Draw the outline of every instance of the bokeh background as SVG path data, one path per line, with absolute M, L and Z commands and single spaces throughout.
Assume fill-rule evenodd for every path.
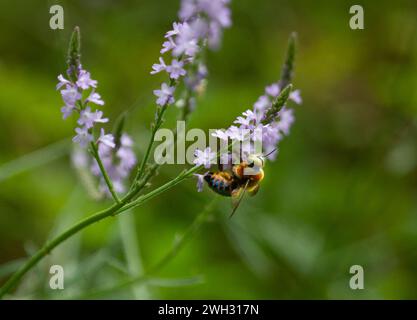
M 194 180 L 188 180 L 126 215 L 100 222 L 65 243 L 26 276 L 12 298 L 135 298 L 320 299 L 417 298 L 417 122 L 417 3 L 413 1 L 342 1 L 236 0 L 232 2 L 233 27 L 225 31 L 222 48 L 207 57 L 210 73 L 207 91 L 190 119 L 189 128 L 226 128 L 238 114 L 252 105 L 267 85 L 278 80 L 290 31 L 296 31 L 299 37 L 294 85 L 302 91 L 304 104 L 296 108 L 296 120 L 290 136 L 282 142 L 277 161 L 266 166 L 266 176 L 258 195 L 245 201 L 233 219 L 228 219 L 230 199 L 218 199 L 204 221 L 189 229 L 195 219 L 216 196 L 208 190 L 197 194 Z M 155 108 L 152 92 L 164 78 L 148 75 L 152 64 L 157 60 L 164 34 L 176 18 L 180 1 L 163 0 L 119 1 L 17 1 L 1 0 L 0 8 L 0 283 L 47 239 L 76 221 L 109 204 L 90 199 L 78 173 L 72 168 L 69 155 L 74 122 L 61 120 L 61 98 L 55 90 L 56 76 L 65 71 L 65 54 L 70 33 L 75 24 L 81 27 L 83 64 L 99 82 L 99 91 L 106 102 L 104 113 L 113 120 L 125 109 L 131 109 L 127 129 L 137 142 L 136 149 L 141 156 L 146 144 Z M 49 267 L 54 264 L 63 265 L 65 272 L 65 291 L 49 290 Z M 65 30 L 49 30 L 49 6 L 60 3 L 65 9 Z M 365 11 L 365 30 L 351 30 L 349 9 L 352 4 L 362 4 Z M 362 265 L 365 272 L 365 290 L 351 290 L 349 286 L 351 265 Z M 181 170 L 182 166 L 165 166 L 153 181 L 152 188 L 166 182 Z M 167 114 L 167 128 L 175 118 L 177 110 L 173 107 Z M 171 248 L 185 231 L 186 237 L 178 251 Z M 148 272 L 166 256 L 162 267 L 154 275 Z M 147 280 L 121 286 L 130 279 L 143 279 Z

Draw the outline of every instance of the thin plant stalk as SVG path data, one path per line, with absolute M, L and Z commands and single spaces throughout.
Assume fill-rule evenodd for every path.
M 166 111 L 168 106 L 168 102 L 158 109 L 155 122 L 152 127 L 151 137 L 150 137 L 148 145 L 145 154 L 137 171 L 132 188 L 134 187 L 136 183 L 138 183 L 141 177 L 143 176 L 145 169 L 147 163 L 153 146 L 154 144 L 154 140 L 156 133 L 161 126 L 163 122 L 163 117 Z M 171 79 L 170 84 L 170 86 L 175 85 L 175 81 Z
M 98 212 L 82 220 L 71 227 L 46 244 L 38 251 L 15 273 L 9 279 L 0 289 L 0 299 L 19 283 L 20 279 L 30 270 L 43 258 L 51 252 L 56 247 L 75 234 L 91 225 L 106 218 L 119 214 L 127 210 L 138 206 L 178 184 L 196 172 L 201 168 L 199 165 L 179 174 L 176 178 L 172 180 L 160 187 L 146 194 L 131 202 L 131 199 L 137 194 L 137 190 L 142 188 L 147 179 L 144 179 L 142 183 L 140 183 L 118 203 L 114 204 L 108 208 Z
M 83 295 L 83 297 L 88 297 L 106 294 L 111 293 L 117 290 L 135 285 L 135 288 L 145 284 L 150 277 L 158 272 L 164 267 L 174 258 L 175 258 L 187 242 L 202 226 L 207 220 L 209 214 L 212 213 L 219 198 L 213 198 L 195 218 L 191 224 L 186 230 L 180 237 L 176 239 L 171 249 L 145 274 L 133 277 L 125 281 L 119 283 L 111 287 L 107 288 L 100 289 Z
M 144 274 L 143 265 L 141 259 L 140 248 L 137 236 L 135 221 L 135 216 L 129 214 L 118 217 L 120 233 L 121 240 L 124 250 L 126 265 L 128 272 L 131 277 L 138 277 Z M 146 287 L 136 285 L 132 285 L 131 290 L 135 299 L 149 299 L 149 293 Z
M 114 189 L 113 184 L 104 166 L 100 157 L 96 143 L 92 142 L 91 145 L 91 151 L 93 156 L 96 160 L 104 179 L 109 191 L 114 199 L 119 205 L 120 201 L 120 200 L 117 194 Z

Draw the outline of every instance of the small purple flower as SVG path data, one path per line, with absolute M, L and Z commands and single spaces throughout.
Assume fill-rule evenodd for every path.
M 249 110 L 245 111 L 242 115 L 245 117 L 239 116 L 233 123 L 240 124 L 245 127 L 253 127 L 254 123 L 255 123 L 258 121 L 258 117 L 257 116 L 252 110 L 248 109 Z
M 289 131 L 292 124 L 295 120 L 295 118 L 293 114 L 293 110 L 291 109 L 283 108 L 279 113 L 279 117 L 280 119 L 277 126 L 280 131 L 287 135 L 289 134 Z
M 199 63 L 198 68 L 198 76 L 201 80 L 202 79 L 206 78 L 208 74 L 208 70 L 206 65 L 202 63 Z
M 124 147 L 132 147 L 133 145 L 133 141 L 129 135 L 125 134 L 124 133 L 121 137 L 120 142 L 121 140 L 121 145 Z
M 195 177 L 197 177 L 197 188 L 198 192 L 202 192 L 203 190 L 204 184 L 204 180 L 205 174 L 194 174 Z
M 183 20 L 185 21 L 188 20 L 197 13 L 197 7 L 194 1 L 192 0 L 185 0 L 181 1 L 181 8 L 179 13 L 179 17 Z
M 88 154 L 85 150 L 77 147 L 78 148 L 74 148 L 72 153 L 71 154 L 71 159 L 72 163 L 75 168 L 85 168 L 87 167 L 89 163 L 89 159 Z
M 117 193 L 121 193 L 125 192 L 125 188 L 126 189 L 122 181 L 120 180 L 113 179 L 112 181 L 114 189 Z M 105 189 L 107 193 L 108 191 L 107 187 L 106 186 Z
M 263 126 L 262 131 L 262 141 L 265 147 L 268 148 L 269 146 L 274 147 L 278 142 L 282 140 L 283 136 L 280 132 L 279 127 L 277 122 Z
M 72 113 L 74 110 L 74 106 L 66 105 L 62 107 L 61 110 L 63 117 L 64 120 L 68 118 Z
M 87 101 L 94 103 L 98 105 L 104 105 L 104 101 L 101 98 L 100 94 L 96 93 L 97 92 L 92 91 L 89 96 L 86 100 Z
M 280 88 L 278 84 L 273 84 L 271 85 L 266 87 L 265 90 L 266 94 L 267 94 L 272 97 L 276 97 L 278 96 L 280 92 Z
M 210 23 L 209 27 L 209 31 L 208 42 L 210 48 L 215 50 L 219 48 L 221 42 L 222 36 L 222 29 L 220 25 L 216 23 Z
M 229 137 L 228 133 L 227 132 L 227 131 L 222 130 L 218 129 L 217 131 L 216 129 L 214 133 L 212 133 L 213 138 L 214 137 L 216 137 L 222 140 L 227 141 Z
M 158 98 L 156 102 L 158 105 L 163 106 L 167 104 L 171 104 L 175 102 L 175 100 L 173 96 L 175 89 L 175 87 L 171 87 L 167 84 L 162 82 L 161 89 L 155 90 L 153 92 Z
M 170 74 L 170 78 L 174 79 L 178 79 L 180 76 L 184 76 L 186 73 L 185 69 L 183 68 L 184 64 L 182 61 L 179 61 L 175 59 L 173 59 L 170 65 L 166 67 L 166 71 Z
M 72 140 L 77 143 L 83 148 L 84 148 L 94 139 L 92 135 L 87 128 L 83 127 L 84 128 L 77 128 L 79 127 L 75 128 L 75 131 L 77 134 Z
M 161 54 L 163 54 L 175 48 L 175 44 L 172 39 L 169 39 L 163 43 L 163 47 L 160 51 Z
M 193 40 L 189 40 L 184 37 L 179 36 L 181 37 L 177 37 L 176 45 L 174 49 L 173 50 L 173 55 L 177 57 L 185 53 L 187 55 L 191 57 L 194 57 L 197 52 L 199 51 L 199 47 L 196 40 L 192 39 Z
M 263 111 L 271 106 L 271 102 L 269 98 L 267 96 L 263 95 L 264 96 L 260 96 L 257 101 L 254 105 L 254 109 L 256 110 Z
M 123 169 L 122 170 L 128 171 L 132 168 L 133 168 L 137 161 L 135 154 L 132 149 L 133 144 L 133 140 L 127 134 L 123 134 L 121 137 L 120 142 L 121 142 L 121 146 L 117 152 L 117 155 L 120 160 L 119 166 Z M 126 175 L 128 174 L 127 172 Z
M 66 89 L 61 90 L 62 97 L 66 105 L 74 107 L 77 101 L 81 99 L 82 96 L 81 95 L 77 89 L 76 87 L 71 86 L 67 86 Z
M 267 125 L 259 124 L 255 126 L 252 131 L 251 137 L 253 141 L 263 141 L 264 133 L 270 125 L 269 124 Z
M 97 86 L 97 82 L 96 80 L 92 80 L 90 76 L 90 72 L 89 72 L 85 70 L 81 70 L 79 74 L 78 79 L 76 82 L 76 85 L 82 89 L 85 90 L 89 89 L 91 87 L 96 88 Z
M 97 110 L 95 112 L 91 112 L 91 109 L 92 108 L 88 107 L 86 108 L 80 112 L 80 117 L 77 122 L 79 125 L 83 125 L 87 128 L 92 128 L 94 125 L 94 123 L 104 123 L 108 122 L 108 118 L 102 118 L 104 112 Z
M 208 147 L 203 151 L 202 151 L 198 149 L 195 150 L 195 157 L 196 157 L 193 162 L 195 164 L 198 166 L 203 165 L 206 169 L 210 168 L 211 164 L 215 162 L 212 160 L 214 160 L 216 156 L 216 153 L 212 152 L 210 147 Z
M 193 37 L 196 39 L 203 39 L 208 37 L 210 29 L 208 21 L 207 21 L 204 19 L 198 18 L 189 23 L 190 27 L 193 32 Z
M 160 72 L 166 69 L 167 67 L 162 57 L 159 58 L 160 63 L 158 65 L 157 63 L 153 64 L 152 68 L 153 70 L 149 73 L 152 74 L 152 75 Z
M 295 90 L 290 93 L 289 99 L 293 100 L 296 104 L 302 104 L 302 99 L 300 90 Z
M 124 182 L 137 162 L 136 157 L 132 149 L 133 143 L 132 139 L 125 133 L 120 137 L 120 145 L 118 150 L 115 149 L 114 137 L 111 135 L 106 135 L 102 129 L 101 137 L 102 139 L 99 145 L 99 155 L 105 169 L 113 183 L 116 192 L 120 193 L 125 191 L 125 187 Z M 95 176 L 100 177 L 100 188 L 105 195 L 111 196 L 107 188 L 98 164 L 94 161 L 91 165 L 91 170 Z
M 198 0 L 198 6 L 201 11 L 205 12 L 213 21 L 217 22 L 220 26 L 224 27 L 228 27 L 231 25 L 230 10 L 226 5 L 229 1 L 219 0 Z
M 250 130 L 249 130 L 245 128 L 240 128 L 236 126 L 232 126 L 227 130 L 228 136 L 229 134 L 230 139 L 240 141 L 244 141 L 244 140 L 249 138 Z
M 170 38 L 174 36 L 179 34 L 181 31 L 183 24 L 181 23 L 174 22 L 173 25 L 173 29 L 167 32 L 165 36 L 165 38 Z
M 188 23 L 184 22 L 181 27 L 180 32 L 176 36 L 174 41 L 175 43 L 175 47 L 173 50 L 173 55 L 177 57 L 183 54 L 185 54 L 190 57 L 194 57 L 196 53 L 197 53 L 199 49 L 198 42 L 199 39 L 196 35 L 195 30 L 192 29 Z
M 230 10 L 227 5 L 231 2 L 227 0 L 200 0 L 196 1 L 192 0 L 183 0 L 179 14 L 181 20 L 186 21 L 192 24 L 192 28 L 196 33 L 196 38 L 207 40 L 210 48 L 215 49 L 219 47 L 223 29 L 228 27 L 231 25 Z M 177 35 L 181 36 L 183 30 Z M 181 41 L 176 44 L 180 43 L 184 45 L 183 41 Z
M 101 132 L 100 136 L 98 140 L 98 142 L 103 144 L 111 148 L 115 148 L 114 137 L 112 134 L 105 134 L 105 132 L 103 128 L 101 128 Z
M 59 82 L 56 86 L 57 91 L 58 90 L 63 86 L 71 85 L 71 82 L 68 80 L 64 78 L 62 74 L 61 73 L 58 77 Z
M 135 154 L 131 148 L 127 147 L 122 147 L 117 151 L 117 155 L 120 160 L 120 165 L 123 169 L 130 170 L 136 163 L 137 162 Z

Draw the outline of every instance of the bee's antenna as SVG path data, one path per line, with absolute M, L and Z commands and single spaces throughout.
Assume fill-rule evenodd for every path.
M 265 159 L 267 157 L 276 151 L 277 151 L 278 148 L 274 148 L 272 151 L 265 155 L 264 154 Z

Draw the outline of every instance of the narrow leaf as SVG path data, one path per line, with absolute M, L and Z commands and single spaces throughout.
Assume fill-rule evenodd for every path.
M 28 154 L 4 164 L 0 164 L 0 182 L 12 177 L 16 175 L 30 170 L 40 166 L 46 164 L 63 156 L 69 152 L 70 148 L 69 140 L 65 139 Z

